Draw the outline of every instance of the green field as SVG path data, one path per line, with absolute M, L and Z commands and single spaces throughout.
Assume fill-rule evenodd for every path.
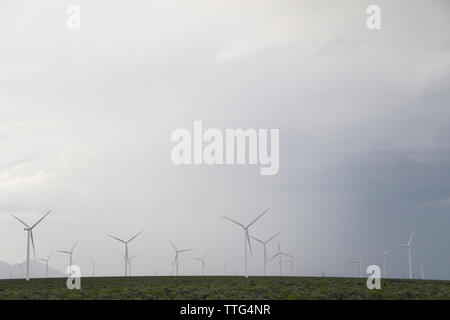
M 365 279 L 349 278 L 276 277 L 252 277 L 248 278 L 240 277 L 181 277 L 177 280 L 173 277 L 105 277 L 103 278 L 81 278 L 81 290 L 67 290 L 66 285 L 66 279 L 59 278 L 49 279 L 32 279 L 28 282 L 22 279 L 14 280 L 0 280 L 0 299 L 192 299 L 196 300 L 211 299 L 346 299 L 441 299 L 450 300 L 450 281 L 382 279 L 382 290 L 367 290 Z

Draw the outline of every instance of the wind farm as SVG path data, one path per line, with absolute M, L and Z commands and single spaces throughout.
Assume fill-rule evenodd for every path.
M 407 244 L 392 246 L 388 249 L 375 248 L 371 254 L 379 257 L 384 289 L 382 292 L 371 291 L 366 288 L 365 279 L 365 260 L 363 256 L 349 263 L 353 266 L 354 276 L 324 276 L 323 271 L 321 277 L 304 274 L 294 268 L 296 261 L 301 263 L 301 257 L 297 257 L 282 248 L 280 239 L 281 231 L 271 233 L 269 237 L 262 239 L 250 234 L 249 230 L 251 226 L 258 232 L 256 222 L 270 210 L 266 209 L 245 225 L 226 216 L 220 216 L 239 226 L 243 231 L 244 241 L 244 260 L 241 266 L 242 273 L 227 270 L 230 266 L 219 252 L 206 251 L 203 255 L 191 254 L 192 248 L 179 248 L 171 239 L 169 242 L 174 254 L 170 261 L 171 271 L 158 276 L 149 270 L 147 275 L 141 272 L 137 276 L 132 273 L 132 263 L 138 254 L 129 255 L 129 244 L 144 232 L 142 230 L 126 240 L 107 234 L 107 236 L 124 245 L 124 254 L 119 255 L 124 259 L 124 275 L 111 277 L 99 271 L 93 256 L 88 259 L 91 266 L 90 275 L 83 279 L 83 296 L 71 293 L 69 298 L 82 299 L 104 298 L 109 299 L 128 299 L 130 289 L 134 292 L 135 298 L 144 299 L 232 299 L 237 297 L 246 298 L 250 297 L 260 299 L 365 299 L 404 298 L 398 292 L 408 292 L 408 299 L 430 299 L 439 298 L 450 299 L 450 294 L 443 288 L 450 284 L 449 281 L 426 280 L 423 260 L 418 258 L 412 248 L 415 231 L 412 232 Z M 24 266 L 30 265 L 28 260 L 22 263 L 15 263 L 16 272 L 11 272 L 9 280 L 0 280 L 0 298 L 17 298 L 30 292 L 39 292 L 39 288 L 46 288 L 47 292 L 54 290 L 52 298 L 66 299 L 65 290 L 60 290 L 64 285 L 63 277 L 49 277 L 49 266 L 55 253 L 68 255 L 68 267 L 75 265 L 73 255 L 79 242 L 77 240 L 69 250 L 55 250 L 45 258 L 39 256 L 34 259 L 45 264 L 40 276 L 29 277 L 29 267 L 24 277 Z M 386 256 L 396 254 L 395 248 L 408 248 L 408 279 L 388 278 Z M 49 211 L 34 224 L 30 226 L 15 216 L 24 226 L 28 236 L 27 243 L 36 251 L 32 230 L 51 212 Z M 190 259 L 196 263 L 197 272 L 180 272 L 181 263 L 187 264 Z M 115 291 L 115 295 L 98 289 L 105 286 Z M 259 244 L 263 250 L 254 252 L 252 242 Z M 8 285 L 8 297 L 3 296 L 2 286 Z M 417 267 L 420 280 L 414 278 L 413 266 Z M 254 289 L 261 286 L 266 289 L 256 294 Z M 328 286 L 326 293 L 319 291 L 322 286 Z M 207 257 L 211 262 L 212 267 L 207 270 Z M 220 292 L 211 290 L 211 286 L 221 288 Z M 252 262 L 252 270 L 250 274 L 248 261 Z M 253 271 L 259 265 L 260 273 Z M 27 283 L 19 282 L 23 276 Z M 248 256 L 247 247 L 250 251 L 250 261 Z M 29 258 L 29 249 L 25 257 Z M 286 291 L 283 286 L 291 288 Z M 38 247 L 37 251 L 44 250 Z
M 228 299 L 232 300 L 301 299 L 359 300 L 370 299 L 450 299 L 450 0 L 342 1 L 325 0 L 197 1 L 62 1 L 0 0 L 0 299 Z M 135 309 L 122 309 L 130 317 Z M 69 314 L 83 311 L 68 307 Z

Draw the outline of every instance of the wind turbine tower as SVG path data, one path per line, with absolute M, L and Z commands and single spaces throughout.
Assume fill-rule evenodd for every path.
M 33 249 L 34 257 L 36 258 L 34 242 L 33 234 L 33 230 L 47 215 L 51 213 L 51 209 L 41 218 L 34 224 L 30 227 L 29 225 L 19 218 L 17 216 L 13 215 L 12 216 L 24 225 L 24 231 L 27 231 L 27 250 L 26 271 L 26 279 L 28 282 L 29 278 L 29 270 L 30 250 L 30 239 Z

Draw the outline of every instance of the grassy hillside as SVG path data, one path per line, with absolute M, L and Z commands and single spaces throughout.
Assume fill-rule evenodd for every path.
M 0 299 L 201 299 L 346 299 L 443 299 L 450 300 L 450 281 L 418 280 L 382 279 L 382 290 L 367 290 L 365 279 L 345 278 L 313 278 L 291 277 L 251 277 L 247 279 L 243 277 L 180 277 L 177 282 L 175 277 L 113 277 L 109 278 L 82 278 L 81 283 L 81 291 L 66 289 L 66 279 L 33 279 L 28 282 L 24 280 L 0 280 Z

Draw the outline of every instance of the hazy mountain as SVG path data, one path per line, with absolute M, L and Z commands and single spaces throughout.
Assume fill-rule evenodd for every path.
M 6 262 L 0 261 L 0 279 L 19 278 L 25 277 L 26 273 L 26 261 L 19 264 L 23 267 L 16 264 L 10 264 Z M 30 260 L 30 278 L 45 278 L 45 264 L 34 260 Z M 55 269 L 51 267 L 51 264 L 49 264 L 48 273 L 48 277 L 65 277 L 66 275 Z

